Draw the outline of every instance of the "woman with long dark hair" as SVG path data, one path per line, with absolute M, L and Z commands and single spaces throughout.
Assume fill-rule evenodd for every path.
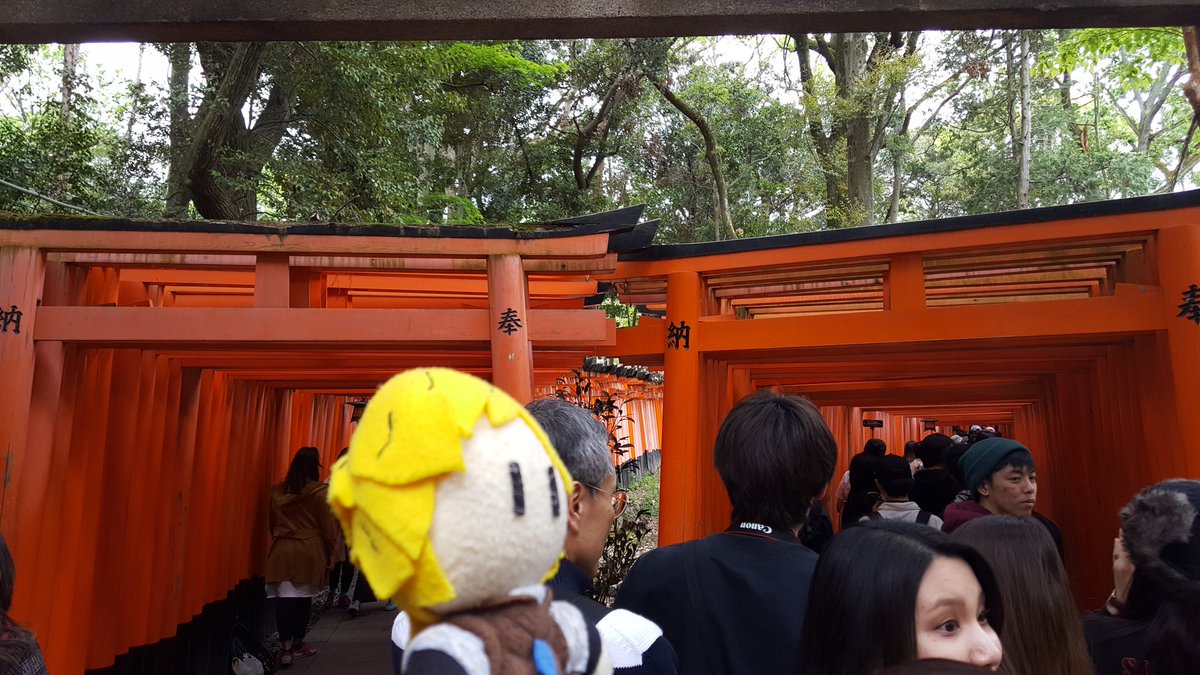
M 1162 482 L 1145 489 L 1133 498 L 1120 512 L 1121 529 L 1113 550 L 1114 591 L 1103 609 L 1084 618 L 1084 631 L 1097 675 L 1122 675 L 1129 673 L 1160 675 L 1194 675 L 1200 671 L 1200 481 L 1176 479 Z
M 38 645 L 32 633 L 18 625 L 8 614 L 12 604 L 15 581 L 15 564 L 4 537 L 0 534 L 0 675 L 46 675 L 47 671 Z
M 284 668 L 291 665 L 295 656 L 310 656 L 316 652 L 311 646 L 302 646 L 313 599 L 322 589 L 336 543 L 337 523 L 327 502 L 328 486 L 319 480 L 319 453 L 316 447 L 303 447 L 296 452 L 284 482 L 273 489 L 269 511 L 272 540 L 266 567 L 266 585 L 268 598 L 277 598 L 276 617 L 282 649 L 280 664 Z
M 988 562 L 997 579 L 1007 619 L 1007 628 L 1002 637 L 1004 657 L 999 672 L 1013 675 L 1091 675 L 1092 665 L 1065 572 L 1054 542 L 1046 528 L 1034 519 L 1009 516 L 988 516 L 967 522 L 953 533 L 951 538 L 978 550 Z
M 897 521 L 873 520 L 849 529 L 836 537 L 817 564 L 804 626 L 801 648 L 802 675 L 861 675 L 922 659 L 949 659 L 995 670 L 1001 662 L 1000 632 L 1004 622 L 1002 602 L 991 571 L 981 554 L 926 526 Z

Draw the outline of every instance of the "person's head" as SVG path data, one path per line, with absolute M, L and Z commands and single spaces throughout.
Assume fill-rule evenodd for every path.
M 954 531 L 952 538 L 981 552 L 995 575 L 1000 590 L 1008 626 L 1002 637 L 1004 656 L 1001 672 L 1014 674 L 1041 673 L 1052 675 L 1091 675 L 1092 666 L 1063 565 L 1053 540 L 1045 526 L 1035 519 L 1009 516 L 990 516 L 969 521 Z
M 725 487 L 732 505 L 734 522 L 753 522 L 795 530 L 804 524 L 812 501 L 828 486 L 836 462 L 837 448 L 829 429 L 815 406 L 803 399 L 769 392 L 760 392 L 742 399 L 730 412 L 722 423 L 714 446 L 714 464 Z
M 872 438 L 866 441 L 864 445 L 863 452 L 865 454 L 877 456 L 882 456 L 886 454 L 887 450 L 886 444 L 882 439 Z
M 938 433 L 932 433 L 921 440 L 916 452 L 926 469 L 941 467 L 944 463 L 944 454 L 953 445 L 953 441 L 946 435 Z
M 575 483 L 569 502 L 567 537 L 564 546 L 565 556 L 591 576 L 595 574 L 618 509 L 616 476 L 608 446 L 608 434 L 603 424 L 585 409 L 556 398 L 543 398 L 525 406 L 544 431 Z M 623 509 L 622 493 L 619 507 Z
M 972 445 L 959 461 L 964 477 L 964 484 L 977 499 L 980 505 L 994 515 L 1030 516 L 1035 506 L 1037 493 L 1037 477 L 1034 459 L 1027 448 L 1015 440 L 996 437 L 984 439 Z
M 1158 483 L 1141 491 L 1120 512 L 1123 543 L 1136 569 L 1127 604 L 1130 617 L 1150 622 L 1147 657 L 1154 665 L 1154 672 L 1166 675 L 1194 672 L 1195 663 L 1200 663 L 1200 646 L 1195 639 L 1200 633 L 1200 481 L 1177 479 Z
M 945 453 L 944 459 L 944 463 L 947 469 L 950 473 L 960 485 L 965 485 L 965 480 L 961 465 L 961 458 L 970 447 L 965 443 L 957 442 Z
M 320 465 L 318 448 L 310 446 L 306 446 L 299 449 L 294 456 L 284 482 L 285 491 L 290 494 L 300 494 L 309 481 L 318 481 Z
M 804 671 L 824 675 L 859 675 L 921 659 L 942 658 L 994 669 L 1002 662 L 999 636 L 1004 624 L 1003 605 L 990 568 L 978 552 L 929 527 L 898 521 L 876 520 L 848 529 L 835 538 L 817 564 L 804 625 L 801 648 Z
M 896 455 L 886 455 L 878 460 L 875 466 L 875 478 L 877 487 L 879 488 L 884 499 L 897 500 L 907 499 L 913 485 L 914 481 L 908 462 Z

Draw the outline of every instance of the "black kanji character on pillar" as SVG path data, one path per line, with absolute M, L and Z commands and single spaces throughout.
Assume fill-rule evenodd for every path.
M 517 311 L 510 307 L 503 312 L 499 321 L 498 330 L 508 335 L 511 335 L 523 327 Z
M 685 350 L 690 350 L 690 337 L 691 327 L 687 325 L 685 321 L 680 321 L 678 326 L 673 322 L 669 325 L 667 333 L 667 344 L 668 348 L 677 350 L 681 347 Z
M 0 332 L 7 333 L 11 324 L 14 334 L 20 334 L 20 325 L 22 313 L 14 304 L 9 311 L 0 310 Z
M 1196 284 L 1191 284 L 1188 289 L 1182 292 L 1183 301 L 1178 307 L 1180 311 L 1177 317 L 1188 319 L 1200 325 L 1200 287 Z

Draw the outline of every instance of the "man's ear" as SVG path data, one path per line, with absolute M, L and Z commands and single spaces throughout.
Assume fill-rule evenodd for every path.
M 821 490 L 814 498 L 814 501 L 821 500 L 825 497 L 827 493 L 829 488 L 827 483 Z
M 990 492 L 990 480 L 981 484 L 975 491 L 982 497 L 989 496 Z
M 574 535 L 580 533 L 582 514 L 582 506 L 585 496 L 586 486 L 577 481 L 574 481 L 571 495 L 568 501 L 568 507 L 567 511 L 568 519 L 568 535 Z

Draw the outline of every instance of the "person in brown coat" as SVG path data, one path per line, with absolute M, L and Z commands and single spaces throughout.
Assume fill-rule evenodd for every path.
M 327 503 L 328 486 L 319 480 L 319 455 L 316 447 L 303 447 L 297 451 L 284 482 L 272 490 L 269 514 L 269 523 L 272 539 L 266 566 L 266 589 L 268 598 L 277 598 L 276 617 L 282 649 L 280 666 L 291 666 L 294 656 L 310 656 L 316 652 L 311 646 L 302 647 L 312 600 L 323 588 L 336 542 L 337 523 Z

